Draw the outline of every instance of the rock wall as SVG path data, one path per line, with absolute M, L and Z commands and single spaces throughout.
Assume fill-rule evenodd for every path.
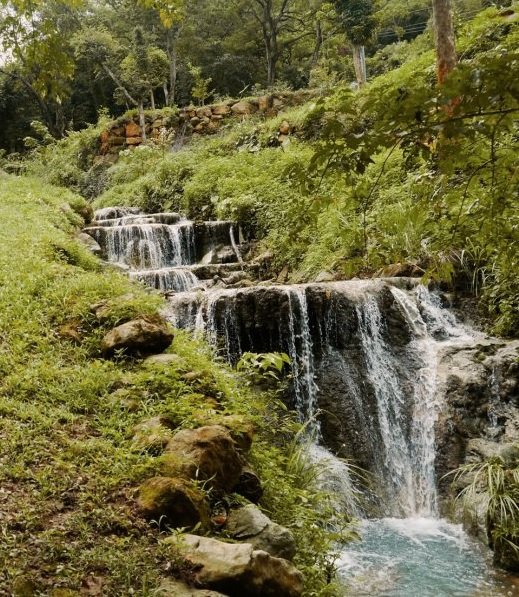
M 177 114 L 169 114 L 160 110 L 146 113 L 146 137 L 157 140 L 163 137 L 173 140 L 176 136 L 209 135 L 217 133 L 223 125 L 232 120 L 244 119 L 252 115 L 258 115 L 268 117 L 277 116 L 284 108 L 300 105 L 312 98 L 314 94 L 310 91 L 300 91 L 289 93 L 278 93 L 240 100 L 230 100 L 220 103 L 206 106 L 181 108 Z M 130 118 L 120 119 L 100 135 L 100 156 L 110 156 L 114 161 L 121 150 L 139 146 L 143 140 L 138 114 Z M 283 122 L 279 129 L 276 141 L 281 144 L 290 132 L 290 126 Z

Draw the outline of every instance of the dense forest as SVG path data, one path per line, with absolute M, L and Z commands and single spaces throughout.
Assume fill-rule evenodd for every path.
M 516 594 L 516 578 L 494 571 L 458 524 L 493 551 L 494 566 L 509 573 L 519 570 L 519 187 L 517 153 L 519 100 L 519 5 L 511 0 L 157 0 L 0 0 L 0 247 L 0 595 L 52 595 L 293 596 L 390 595 L 395 597 Z

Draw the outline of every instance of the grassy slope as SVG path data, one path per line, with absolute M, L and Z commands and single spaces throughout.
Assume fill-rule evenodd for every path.
M 81 212 L 85 202 L 66 190 L 41 184 L 35 180 L 0 175 L 0 469 L 0 595 L 21 594 L 66 595 L 57 589 L 82 590 L 105 595 L 149 595 L 165 572 L 169 558 L 159 548 L 157 528 L 144 523 L 134 508 L 135 488 L 157 468 L 158 459 L 132 447 L 131 430 L 138 422 L 160 413 L 171 414 L 183 427 L 195 427 L 218 415 L 207 401 L 207 395 L 216 396 L 225 414 L 246 414 L 259 428 L 253 458 L 265 484 L 264 506 L 281 522 L 293 526 L 302 547 L 298 563 L 307 573 L 309 590 L 322 584 L 324 551 L 328 548 L 325 532 L 317 530 L 312 544 L 306 540 L 318 517 L 311 508 L 320 497 L 307 487 L 298 488 L 298 479 L 290 474 L 290 454 L 276 446 L 263 427 L 283 429 L 271 407 L 268 415 L 263 397 L 248 390 L 236 374 L 214 361 L 208 347 L 178 333 L 171 349 L 186 360 L 179 367 L 151 368 L 132 361 L 110 362 L 99 359 L 99 342 L 105 330 L 133 315 L 155 312 L 162 299 L 130 283 L 122 274 L 101 269 L 98 263 L 71 235 L 83 221 L 69 205 Z M 90 306 L 107 300 L 104 319 L 99 323 Z M 184 374 L 195 370 L 197 379 L 184 380 Z

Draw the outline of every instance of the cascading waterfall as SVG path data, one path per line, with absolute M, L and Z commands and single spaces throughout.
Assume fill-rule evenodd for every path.
M 172 225 L 153 223 L 145 224 L 130 224 L 105 227 L 94 227 L 87 229 L 99 244 L 106 248 L 107 259 L 111 262 L 124 264 L 137 270 L 141 269 L 156 269 L 174 266 L 188 265 L 193 263 L 193 227 L 191 223 L 176 224 Z
M 146 285 L 164 292 L 172 291 L 177 292 L 186 292 L 197 285 L 199 281 L 195 274 L 187 268 L 178 267 L 176 268 L 168 268 L 160 270 L 146 270 L 130 272 L 130 278 L 138 280 Z
M 143 214 L 124 208 L 110 208 L 97 213 L 93 226 L 87 230 L 101 245 L 110 261 L 130 266 L 129 276 L 147 285 L 170 293 L 167 315 L 174 326 L 205 335 L 219 355 L 234 365 L 244 352 L 286 352 L 292 360 L 292 404 L 307 431 L 309 459 L 317 465 L 321 486 L 337 495 L 336 508 L 359 518 L 363 543 L 345 546 L 339 568 L 354 595 L 397 597 L 471 595 L 484 577 L 484 564 L 460 528 L 438 519 L 435 461 L 435 427 L 443 403 L 437 387 L 438 356 L 445 347 L 473 345 L 475 334 L 467 331 L 427 288 L 412 282 L 397 283 L 377 280 L 298 285 L 268 285 L 229 289 L 201 283 L 193 270 L 203 272 L 204 281 L 213 282 L 248 266 L 241 257 L 231 222 L 190 223 L 176 214 Z M 335 456 L 334 451 L 368 469 L 374 485 L 368 492 L 356 483 L 345 460 Z M 499 398 L 499 371 L 495 370 L 489 382 L 491 400 Z M 438 583 L 446 567 L 453 571 L 454 578 Z M 490 402 L 489 417 L 491 427 L 497 423 Z
M 411 449 L 407 429 L 409 418 L 406 408 L 406 398 L 397 375 L 398 370 L 392 354 L 387 348 L 381 334 L 383 323 L 381 314 L 376 301 L 373 297 L 369 297 L 365 302 L 357 307 L 360 335 L 366 361 L 368 377 L 373 386 L 377 402 L 377 410 L 379 426 L 383 441 L 384 469 L 381 473 L 388 489 L 385 501 L 392 514 L 409 514 L 414 508 L 415 500 L 413 478 L 413 465 L 410 453 Z
M 164 292 L 185 292 L 198 285 L 199 281 L 197 277 L 189 268 L 196 260 L 195 236 L 193 223 L 183 219 L 176 213 L 143 214 L 132 208 L 117 207 L 97 210 L 93 225 L 85 229 L 99 244 L 103 248 L 109 262 L 116 263 L 129 268 L 130 277 Z

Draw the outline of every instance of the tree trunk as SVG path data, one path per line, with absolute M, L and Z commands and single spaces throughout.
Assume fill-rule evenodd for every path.
M 275 83 L 277 76 L 277 57 L 275 52 L 272 48 L 270 42 L 265 41 L 266 49 L 267 71 L 267 87 L 272 87 Z
M 313 54 L 312 53 L 311 66 L 313 67 L 317 65 L 320 55 L 321 48 L 323 43 L 323 36 L 321 24 L 320 20 L 317 20 L 315 24 L 315 44 Z
M 152 89 L 150 92 L 150 99 L 151 109 L 154 110 L 155 110 L 155 101 L 154 92 Z
M 167 105 L 170 106 L 174 105 L 176 98 L 177 67 L 177 53 L 176 42 L 178 34 L 178 29 L 169 29 L 167 36 L 167 53 L 169 61 L 169 87 Z
M 141 100 L 138 107 L 139 109 L 139 119 L 141 130 L 141 136 L 144 143 L 146 140 L 146 131 L 145 118 L 143 102 Z
M 437 67 L 437 73 L 438 83 L 441 85 L 455 66 L 457 61 L 455 45 L 455 39 L 450 0 L 433 0 L 433 13 L 436 43 Z
M 167 82 L 163 84 L 163 89 L 165 101 L 165 106 L 169 106 L 169 94 Z
M 355 72 L 358 85 L 361 87 L 366 83 L 367 77 L 365 57 L 365 46 L 353 46 L 353 59 Z

